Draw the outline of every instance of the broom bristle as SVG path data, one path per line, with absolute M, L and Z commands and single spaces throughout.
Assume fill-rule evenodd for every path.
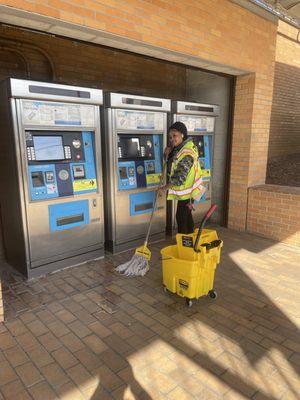
M 147 272 L 149 270 L 149 266 L 148 261 L 145 257 L 137 254 L 134 254 L 131 260 L 116 267 L 116 271 L 126 276 L 144 276 Z

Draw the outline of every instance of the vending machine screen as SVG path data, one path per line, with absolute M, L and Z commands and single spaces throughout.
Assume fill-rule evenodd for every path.
M 62 136 L 33 136 L 34 147 L 35 151 L 35 155 L 36 161 L 43 161 L 62 160 L 65 158 L 63 144 L 62 140 Z
M 154 152 L 153 139 L 153 135 L 140 135 L 139 137 L 126 135 L 118 135 L 118 156 L 119 160 L 127 160 L 148 159 L 152 159 L 155 157 Z

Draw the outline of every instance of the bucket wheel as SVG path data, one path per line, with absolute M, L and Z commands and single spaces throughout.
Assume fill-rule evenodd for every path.
M 186 299 L 186 303 L 188 307 L 192 307 L 193 303 L 191 299 L 187 298 Z
M 216 299 L 217 297 L 217 292 L 213 289 L 214 290 L 210 290 L 208 294 L 208 296 L 212 299 Z
M 168 293 L 168 290 L 166 286 L 163 286 L 163 289 L 165 293 Z

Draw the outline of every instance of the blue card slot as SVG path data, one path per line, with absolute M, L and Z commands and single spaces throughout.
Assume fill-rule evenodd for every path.
M 89 204 L 88 200 L 82 200 L 80 201 L 76 201 L 64 203 L 54 204 L 48 206 L 49 214 L 49 223 L 51 232 L 59 231 L 76 227 L 89 224 L 90 220 L 89 215 Z
M 130 214 L 131 216 L 143 214 L 152 212 L 153 206 L 155 199 L 155 191 L 151 191 L 149 192 L 145 192 L 133 194 L 130 194 L 129 198 L 130 202 Z

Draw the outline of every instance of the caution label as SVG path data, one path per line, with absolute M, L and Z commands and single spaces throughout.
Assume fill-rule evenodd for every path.
M 73 185 L 73 191 L 75 192 L 84 191 L 88 191 L 97 189 L 97 180 L 95 179 L 83 179 L 79 180 L 74 180 Z
M 152 185 L 159 184 L 161 180 L 161 174 L 159 173 L 157 174 L 147 174 L 146 177 L 147 186 L 150 185 Z

